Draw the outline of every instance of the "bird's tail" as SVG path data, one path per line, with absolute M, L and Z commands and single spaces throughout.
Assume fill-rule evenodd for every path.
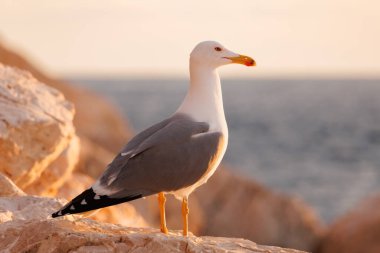
M 92 188 L 89 188 L 76 197 L 59 210 L 51 215 L 54 218 L 62 216 L 69 214 L 73 214 L 85 212 L 101 208 L 118 204 L 125 202 L 131 201 L 142 197 L 142 194 L 137 195 L 133 195 L 121 198 L 112 198 L 108 196 L 104 195 L 102 196 L 95 193 Z

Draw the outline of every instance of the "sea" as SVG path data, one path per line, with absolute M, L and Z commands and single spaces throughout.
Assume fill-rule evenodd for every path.
M 229 145 L 223 161 L 238 174 L 254 179 L 274 191 L 297 197 L 313 207 L 316 213 L 325 223 L 329 224 L 359 203 L 362 199 L 380 193 L 380 80 L 325 80 L 291 79 L 238 80 L 222 80 L 222 86 L 225 112 L 229 129 Z M 71 82 L 78 86 L 87 88 L 105 96 L 110 102 L 116 105 L 128 120 L 133 129 L 137 132 L 171 115 L 179 105 L 186 93 L 189 81 L 180 79 L 111 79 L 67 78 Z

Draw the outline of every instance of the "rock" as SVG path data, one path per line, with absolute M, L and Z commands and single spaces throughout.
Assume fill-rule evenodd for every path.
M 114 225 L 71 216 L 66 216 L 56 219 L 48 218 L 51 213 L 61 207 L 64 202 L 57 199 L 33 196 L 20 196 L 16 197 L 0 197 L 0 249 L 5 252 L 26 252 L 30 253 L 37 252 L 152 252 L 235 252 L 300 253 L 300 251 L 267 246 L 261 246 L 247 240 L 240 239 L 205 237 L 196 237 L 192 235 L 184 238 L 179 231 L 171 231 L 169 235 L 161 234 L 158 229 L 142 228 L 129 228 L 118 225 Z
M 355 208 L 342 217 L 331 226 L 321 243 L 317 253 L 334 253 L 338 252 L 351 253 L 376 253 L 380 252 L 380 211 L 380 194 L 369 198 L 357 204 Z
M 11 221 L 21 221 L 33 219 L 36 220 L 44 220 L 48 218 L 50 214 L 59 208 L 63 205 L 63 200 L 61 200 L 50 198 L 34 196 L 15 196 L 11 197 L 0 197 L 0 228 L 2 227 L 3 223 Z M 64 218 L 70 218 L 69 216 Z M 4 249 L 1 246 L 0 249 Z
M 206 184 L 194 192 L 194 197 L 197 198 L 201 208 L 204 212 L 204 221 L 200 230 L 201 235 L 225 236 L 230 237 L 241 237 L 249 239 L 261 244 L 267 244 L 293 248 L 310 251 L 314 249 L 318 243 L 324 231 L 320 221 L 316 216 L 313 210 L 303 203 L 295 198 L 275 193 L 250 179 L 240 177 L 228 170 L 221 167 Z
M 208 237 L 197 237 L 193 236 L 185 237 L 181 236 L 179 232 L 173 232 L 168 235 L 161 234 L 157 229 L 136 229 L 102 223 L 85 219 L 73 221 L 58 219 L 50 219 L 48 220 L 32 220 L 8 222 L 0 226 L 0 248 L 8 252 L 68 252 L 77 253 L 110 252 L 153 252 L 157 253 L 166 252 L 174 253 L 177 252 L 235 252 L 297 253 L 302 253 L 299 251 L 268 246 L 261 246 L 247 240 L 239 239 Z
M 23 191 L 16 186 L 10 179 L 1 173 L 0 174 L 0 197 L 22 196 L 26 195 Z
M 73 138 L 75 138 L 75 131 L 72 121 L 74 114 L 74 109 L 72 104 L 66 100 L 60 92 L 39 82 L 31 75 L 27 72 L 23 71 L 0 64 L 0 106 L 2 109 L 0 112 L 0 151 L 2 155 L 0 157 L 0 171 L 12 180 L 22 189 L 26 188 L 38 179 L 50 164 L 66 149 Z
M 90 176 L 94 179 L 98 178 L 102 174 L 106 167 L 113 159 L 117 152 L 112 152 L 103 147 L 99 145 L 94 144 L 90 139 L 86 138 L 81 138 L 81 147 L 79 164 L 77 166 L 76 170 L 82 173 Z
M 130 203 L 125 203 L 114 206 L 104 208 L 98 211 L 92 216 L 89 218 L 93 218 L 95 220 L 108 223 L 117 224 L 124 226 L 133 227 L 139 228 L 150 227 L 150 224 L 146 222 L 144 218 L 141 214 L 137 212 L 133 205 Z
M 40 178 L 26 188 L 25 192 L 32 195 L 49 196 L 56 196 L 57 192 L 71 175 L 74 169 L 78 162 L 79 156 L 78 156 L 80 148 L 79 138 L 75 137 L 71 139 L 68 147 L 63 151 L 59 157 L 50 164 L 46 170 L 41 174 Z
M 63 81 L 52 78 L 32 64 L 26 59 L 19 54 L 7 48 L 0 43 L 0 62 L 11 66 L 15 66 L 29 71 L 39 80 L 61 91 L 69 101 L 74 103 L 76 110 L 76 114 L 74 120 L 74 124 L 81 143 L 81 149 L 79 163 L 76 167 L 77 170 L 90 175 L 95 178 L 103 171 L 105 166 L 113 157 L 113 153 L 117 152 L 127 141 L 132 135 L 126 121 L 115 107 L 103 98 L 88 90 L 75 87 Z M 98 157 L 111 156 L 105 163 L 103 158 Z M 96 105 L 96 110 L 89 109 L 92 105 Z
M 74 120 L 74 124 L 77 130 L 79 137 L 88 139 L 92 141 L 94 146 L 99 145 L 104 148 L 115 152 L 119 150 L 131 136 L 131 132 L 127 126 L 126 122 L 117 109 L 103 98 L 90 91 L 69 85 L 68 83 L 52 78 L 37 68 L 22 56 L 0 44 L 0 62 L 7 65 L 17 67 L 29 71 L 35 78 L 44 83 L 61 91 L 69 101 L 74 103 L 76 110 L 76 114 Z M 97 109 L 93 109 L 95 105 Z
M 75 171 L 75 172 L 71 174 L 62 187 L 59 188 L 56 194 L 57 198 L 62 198 L 68 200 L 70 200 L 75 197 L 88 188 L 93 184 L 94 180 L 94 179 L 85 174 Z

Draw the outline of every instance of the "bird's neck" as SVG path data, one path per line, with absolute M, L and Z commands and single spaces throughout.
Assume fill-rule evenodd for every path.
M 190 63 L 190 86 L 187 94 L 183 102 L 177 111 L 179 113 L 183 113 L 191 116 L 194 120 L 206 122 L 210 124 L 210 130 L 221 131 L 227 133 L 227 126 L 224 113 L 222 94 L 220 79 L 216 69 L 212 67 L 195 65 Z

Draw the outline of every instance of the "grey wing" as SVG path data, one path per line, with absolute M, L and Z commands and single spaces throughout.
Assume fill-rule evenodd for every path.
M 140 142 L 133 149 L 129 149 L 130 154 L 123 156 L 120 153 L 114 160 L 100 179 L 100 185 L 108 189 L 113 192 L 112 197 L 123 197 L 131 195 L 140 194 L 144 196 L 156 193 L 162 191 L 174 191 L 191 185 L 195 183 L 205 174 L 216 154 L 223 136 L 218 132 L 207 132 L 209 128 L 208 124 L 201 122 L 195 122 L 185 117 L 175 117 L 165 123 L 163 127 L 152 134 Z
M 141 132 L 132 138 L 122 150 L 119 155 L 123 156 L 127 156 L 125 157 L 128 158 L 137 152 L 137 150 L 141 145 L 141 144 L 158 131 L 166 126 L 172 119 L 173 118 L 169 118 L 167 119 L 162 121 L 156 124 Z

